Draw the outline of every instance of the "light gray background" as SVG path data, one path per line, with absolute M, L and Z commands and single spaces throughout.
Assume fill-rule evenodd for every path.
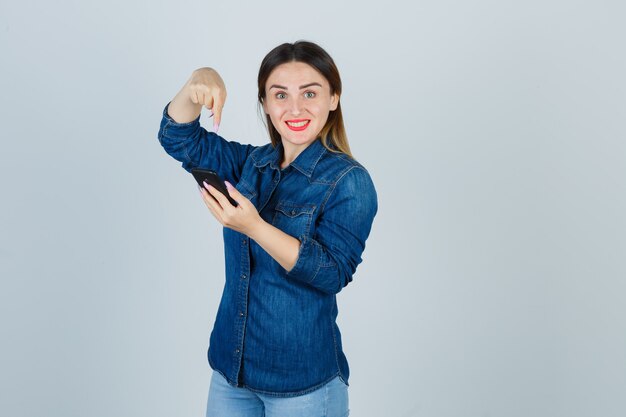
M 354 155 L 372 172 L 381 205 L 364 257 L 352 284 L 339 294 L 340 322 L 352 371 L 350 395 L 352 416 L 500 417 L 557 416 L 622 417 L 626 412 L 626 155 L 625 8 L 620 1 L 560 1 L 316 2 L 102 1 L 2 1 L 0 8 L 1 96 L 0 314 L 2 339 L 0 361 L 0 416 L 202 416 L 211 372 L 204 356 L 223 283 L 221 230 L 207 211 L 190 176 L 161 149 L 156 137 L 163 108 L 198 66 L 213 66 L 223 75 L 229 94 L 220 131 L 226 138 L 260 145 L 268 140 L 256 109 L 256 76 L 262 56 L 279 43 L 305 38 L 319 43 L 334 56 L 344 80 L 343 110 Z

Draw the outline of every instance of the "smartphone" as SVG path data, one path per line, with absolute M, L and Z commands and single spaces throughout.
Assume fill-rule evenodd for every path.
M 206 189 L 203 183 L 204 182 L 208 183 L 219 191 L 227 197 L 230 203 L 234 206 L 238 206 L 238 204 L 235 200 L 230 197 L 223 179 L 214 171 L 205 169 L 197 168 L 192 168 L 191 172 L 200 187 Z

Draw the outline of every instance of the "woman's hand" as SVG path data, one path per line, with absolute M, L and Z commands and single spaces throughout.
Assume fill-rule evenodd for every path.
M 251 238 L 257 243 L 275 260 L 287 271 L 291 270 L 297 262 L 300 246 L 300 241 L 263 220 L 258 213 L 255 206 L 228 182 L 226 184 L 229 195 L 238 203 L 238 207 L 233 206 L 225 196 L 216 189 L 205 182 L 205 188 L 199 187 L 204 201 L 207 206 L 216 219 L 224 226 L 244 234 Z
M 206 205 L 217 220 L 224 226 L 249 236 L 260 226 L 263 222 L 254 205 L 235 188 L 230 183 L 226 182 L 227 190 L 231 198 L 235 200 L 239 205 L 235 207 L 229 202 L 226 196 L 210 185 L 204 182 L 205 188 L 199 187 L 204 201 Z
M 183 88 L 192 103 L 204 106 L 208 109 L 213 111 L 215 126 L 219 126 L 222 111 L 227 95 L 224 83 L 220 75 L 213 68 L 204 67 L 194 71 L 192 75 Z
M 213 68 L 203 67 L 194 71 L 189 79 L 171 102 L 168 109 L 168 113 L 177 123 L 186 123 L 195 120 L 199 115 L 203 106 L 208 109 L 212 110 L 214 118 L 214 129 L 217 133 L 221 119 L 222 110 L 227 96 L 225 85 L 220 75 Z

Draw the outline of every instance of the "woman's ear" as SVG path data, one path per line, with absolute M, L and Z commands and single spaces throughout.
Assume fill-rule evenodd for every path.
M 330 111 L 334 111 L 337 109 L 339 102 L 339 95 L 335 93 L 331 97 Z
M 267 110 L 266 101 L 264 100 L 263 99 L 262 104 L 263 110 L 266 115 L 268 115 L 269 114 Z

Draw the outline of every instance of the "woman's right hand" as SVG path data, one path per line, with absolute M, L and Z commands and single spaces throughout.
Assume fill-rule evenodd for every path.
M 214 119 L 214 129 L 216 132 L 221 121 L 222 111 L 227 95 L 224 83 L 220 75 L 212 68 L 204 67 L 194 71 L 189 79 L 170 104 L 168 108 L 168 113 L 177 123 L 186 123 L 195 120 L 200 114 L 202 107 L 212 110 Z

